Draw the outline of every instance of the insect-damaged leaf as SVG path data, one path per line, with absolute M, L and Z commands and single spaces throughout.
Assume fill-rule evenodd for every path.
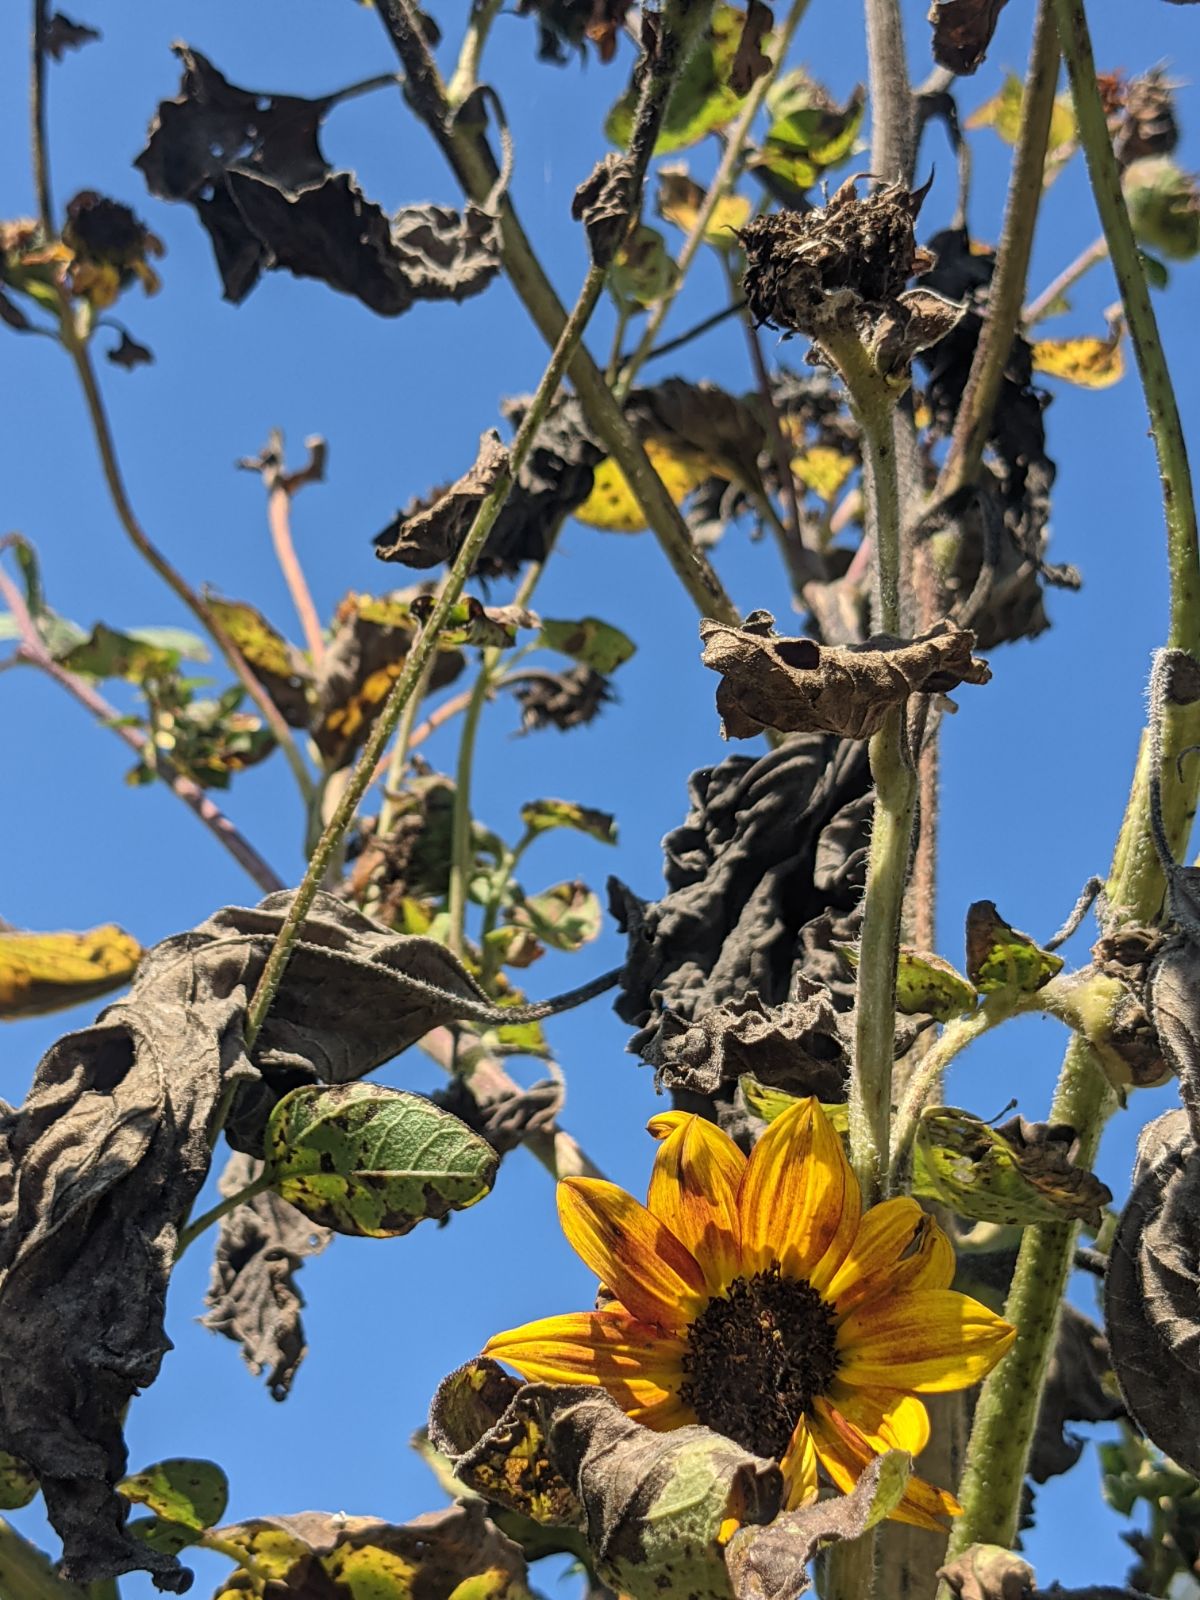
M 1023 994 L 1031 994 L 1040 989 L 1063 969 L 1064 961 L 1056 954 L 1041 948 L 1027 935 L 1011 927 L 1000 916 L 993 901 L 974 902 L 968 909 L 966 919 L 966 962 L 968 976 L 980 992 L 987 993 L 1010 989 Z
M 215 1525 L 224 1513 L 228 1502 L 228 1483 L 225 1473 L 215 1462 L 176 1458 L 163 1461 L 125 1478 L 118 1485 L 118 1492 L 131 1503 L 143 1505 L 163 1520 L 199 1532 Z
M 277 1103 L 266 1132 L 266 1168 L 278 1195 L 314 1222 L 341 1234 L 378 1238 L 402 1236 L 426 1218 L 439 1219 L 476 1203 L 490 1191 L 499 1164 L 495 1151 L 460 1121 L 421 1096 L 372 1084 L 357 1083 L 328 1088 L 313 1086 L 297 1088 Z
M 567 801 L 555 799 L 541 799 L 526 803 L 521 810 L 521 819 L 527 830 L 536 833 L 565 828 L 584 833 L 602 843 L 615 844 L 617 840 L 617 828 L 615 820 L 610 814 Z
M 610 674 L 630 659 L 637 649 L 633 641 L 618 628 L 595 617 L 588 616 L 576 621 L 542 619 L 538 645 L 565 655 L 600 674 Z
M 942 1199 L 961 1215 L 1003 1224 L 1024 1226 L 1067 1219 L 1082 1220 L 1099 1229 L 1103 1208 L 1112 1200 L 1111 1190 L 1087 1170 L 1074 1165 L 1070 1156 L 1077 1142 L 1075 1130 L 1065 1125 L 1030 1124 L 1018 1116 L 995 1128 L 966 1112 L 947 1107 L 930 1107 L 922 1113 L 915 1141 L 926 1173 Z
M 986 664 L 972 657 L 973 634 L 944 622 L 910 642 L 879 636 L 859 645 L 825 648 L 809 637 L 781 638 L 775 634 L 773 617 L 766 611 L 754 611 L 741 628 L 707 619 L 700 624 L 704 664 L 722 675 L 716 701 L 726 738 L 750 738 L 768 727 L 783 731 L 829 732 L 851 739 L 867 739 L 880 730 L 888 714 L 915 693 L 944 693 L 962 683 L 984 684 L 991 676 Z
M 211 238 L 226 298 L 240 303 L 267 269 L 284 268 L 355 296 L 379 315 L 399 315 L 420 299 L 461 300 L 482 290 L 499 271 L 499 224 L 487 211 L 469 202 L 464 213 L 433 205 L 407 207 L 391 219 L 362 193 L 350 172 L 332 172 L 318 145 L 320 124 L 335 100 L 259 94 L 232 86 L 206 58 L 186 45 L 173 47 L 184 67 L 180 95 L 159 105 L 146 147 L 136 160 L 152 194 L 192 204 Z
M 456 1477 L 481 1494 L 540 1522 L 563 1523 L 583 1531 L 599 1576 L 631 1600 L 658 1600 L 666 1590 L 701 1600 L 729 1600 L 729 1584 L 718 1536 L 730 1516 L 745 1524 L 766 1522 L 779 1510 L 783 1482 L 777 1465 L 752 1455 L 710 1430 L 693 1425 L 658 1434 L 629 1419 L 605 1392 L 576 1386 L 517 1385 L 492 1362 L 477 1360 L 442 1382 L 431 1409 L 430 1434 L 435 1445 L 450 1458 Z
M 897 957 L 896 1010 L 905 1015 L 929 1015 L 941 1022 L 948 1022 L 973 1008 L 978 998 L 975 988 L 944 958 L 930 953 L 914 951 L 911 947 L 901 946 Z M 847 947 L 841 952 L 853 969 L 858 967 L 858 952 L 852 947 Z
M 314 1223 L 276 1194 L 268 1190 L 242 1203 L 221 1219 L 203 1324 L 240 1344 L 245 1361 L 256 1376 L 265 1371 L 267 1387 L 275 1400 L 286 1398 L 307 1348 L 300 1314 L 304 1303 L 294 1279 L 305 1259 L 322 1251 L 333 1235 Z M 222 1198 L 242 1191 L 261 1174 L 262 1165 L 244 1153 L 233 1152 L 218 1182 Z
M 1156 1446 L 1193 1476 L 1200 1476 L 1200 1150 L 1187 1112 L 1173 1109 L 1148 1124 L 1141 1133 L 1131 1195 L 1123 1211 L 1111 1249 L 1105 1283 L 1105 1329 L 1118 1384 L 1131 1417 Z
M 127 984 L 144 952 L 138 942 L 114 924 L 107 924 L 82 933 L 42 933 L 0 928 L 0 1021 L 46 1014 L 85 1002 Z
M 396 1525 L 368 1518 L 314 1512 L 248 1521 L 217 1530 L 224 1543 L 244 1551 L 255 1572 L 240 1568 L 221 1583 L 213 1600 L 244 1600 L 261 1595 L 264 1578 L 273 1600 L 532 1600 L 522 1551 L 487 1519 L 480 1501 L 470 1501 Z
M 972 75 L 984 59 L 1005 0 L 935 0 L 929 16 L 934 28 L 932 44 L 934 59 L 941 66 L 959 75 Z
M 174 1558 L 123 1533 L 115 1486 L 125 1469 L 121 1422 L 132 1394 L 154 1382 L 167 1342 L 162 1320 L 178 1227 L 203 1185 L 211 1159 L 207 1132 L 216 1106 L 233 1091 L 227 1137 L 236 1147 L 259 1153 L 265 1120 L 281 1092 L 303 1082 L 352 1083 L 432 1030 L 460 1018 L 499 1027 L 507 1022 L 452 955 L 432 940 L 390 934 L 328 894 L 318 894 L 250 1059 L 241 1046 L 246 1008 L 292 900 L 287 893 L 270 896 L 256 908 L 224 908 L 197 928 L 162 942 L 144 957 L 132 990 L 90 1028 L 59 1040 L 43 1057 L 24 1105 L 0 1118 L 0 1160 L 7 1175 L 0 1211 L 0 1449 L 20 1457 L 39 1477 L 51 1521 L 63 1539 L 65 1575 L 78 1583 L 148 1569 L 162 1588 L 182 1590 L 190 1578 Z

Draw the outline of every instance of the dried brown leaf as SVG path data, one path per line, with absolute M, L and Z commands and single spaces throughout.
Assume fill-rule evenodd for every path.
M 55 12 L 47 20 L 42 36 L 42 49 L 56 61 L 61 61 L 67 49 L 77 49 L 90 42 L 101 39 L 99 31 L 87 25 L 74 22 L 63 13 Z
M 492 429 L 482 434 L 476 460 L 472 467 L 428 506 L 390 525 L 376 540 L 376 554 L 382 561 L 397 561 L 418 568 L 428 568 L 453 559 L 469 530 L 481 503 L 510 470 L 510 459 L 497 431 Z
M 761 46 L 775 24 L 771 7 L 762 0 L 749 0 L 740 37 L 730 73 L 730 86 L 737 96 L 746 96 L 757 80 L 771 70 L 772 62 Z
M 944 693 L 964 682 L 982 685 L 991 677 L 987 665 L 971 656 L 974 635 L 943 622 L 910 642 L 879 635 L 862 645 L 823 647 L 810 638 L 781 638 L 774 633 L 774 618 L 766 611 L 755 611 L 741 628 L 706 619 L 700 625 L 704 664 L 723 676 L 716 697 L 726 738 L 752 738 L 767 726 L 782 731 L 822 731 L 853 739 L 867 739 L 880 729 L 888 713 L 917 693 Z
M 1033 1590 L 1036 1581 L 1033 1567 L 1012 1552 L 997 1545 L 973 1544 L 938 1572 L 938 1577 L 946 1583 L 957 1600 L 1026 1600 Z
M 572 218 L 583 223 L 593 261 L 597 266 L 608 267 L 629 230 L 635 199 L 635 165 L 629 156 L 609 152 L 596 166 L 588 177 L 578 186 L 573 197 L 571 211 Z
M 972 75 L 984 60 L 1001 11 L 1007 0 L 934 0 L 928 17 L 933 26 L 932 48 L 935 62 L 958 75 Z

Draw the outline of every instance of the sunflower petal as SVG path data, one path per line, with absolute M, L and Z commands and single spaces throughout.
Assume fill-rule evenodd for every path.
M 747 1160 L 729 1136 L 711 1122 L 691 1114 L 667 1133 L 657 1153 L 649 1186 L 648 1209 L 688 1248 L 702 1269 L 710 1293 L 720 1294 L 740 1271 L 737 1192 Z
M 562 1181 L 557 1190 L 559 1215 L 563 1230 L 576 1253 L 594 1271 L 633 1318 L 665 1328 L 681 1328 L 697 1314 L 707 1299 L 704 1276 L 694 1257 L 665 1224 L 620 1187 L 600 1179 L 573 1178 Z
M 836 1381 L 831 1386 L 828 1398 L 840 1413 L 859 1430 L 878 1453 L 890 1449 L 902 1449 L 915 1457 L 923 1451 L 930 1438 L 930 1419 L 925 1405 L 915 1396 L 880 1389 L 858 1388 Z
M 784 1509 L 793 1510 L 807 1505 L 816 1499 L 819 1491 L 817 1454 L 807 1417 L 800 1416 L 780 1464 L 784 1480 L 785 1502 Z
M 822 1466 L 839 1489 L 848 1494 L 855 1486 L 863 1471 L 879 1453 L 857 1427 L 827 1400 L 818 1398 L 814 1405 L 812 1428 L 817 1453 Z M 954 1496 L 916 1477 L 910 1477 L 899 1505 L 892 1512 L 889 1519 L 943 1533 L 946 1529 L 945 1518 L 959 1514 L 961 1507 Z
M 839 1380 L 850 1385 L 900 1389 L 919 1394 L 954 1391 L 970 1386 L 990 1372 L 1016 1338 L 1016 1330 L 988 1308 L 969 1297 L 950 1290 L 921 1290 L 863 1303 L 843 1320 L 838 1330 Z
M 862 1219 L 855 1239 L 839 1269 L 824 1290 L 841 1314 L 880 1294 L 893 1295 L 921 1289 L 947 1289 L 954 1278 L 955 1262 L 953 1247 L 946 1234 L 912 1197 L 896 1197 L 871 1208 Z
M 647 1130 L 655 1139 L 662 1140 L 667 1138 L 672 1131 L 685 1124 L 693 1113 L 677 1110 L 673 1110 L 655 1114 L 647 1123 Z
M 544 1318 L 492 1336 L 482 1353 L 513 1367 L 527 1380 L 604 1387 L 625 1410 L 661 1414 L 661 1409 L 678 1401 L 677 1391 L 682 1380 L 683 1345 L 654 1327 L 640 1324 L 621 1311 L 571 1313 Z
M 851 1206 L 857 1220 L 858 1187 L 839 1138 L 814 1097 L 799 1102 L 773 1121 L 753 1149 L 739 1191 L 742 1268 L 746 1275 L 765 1270 L 777 1262 L 785 1275 L 808 1279 L 838 1238 L 844 1210 Z

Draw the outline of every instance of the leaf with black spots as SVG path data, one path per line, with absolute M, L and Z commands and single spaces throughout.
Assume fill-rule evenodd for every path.
M 632 640 L 618 628 L 595 617 L 587 616 L 576 621 L 542 619 L 538 645 L 564 654 L 600 674 L 610 674 L 632 657 L 637 648 Z
M 1064 962 L 1056 953 L 1043 949 L 1027 935 L 1007 924 L 999 914 L 993 901 L 980 901 L 969 906 L 966 918 L 966 963 L 968 976 L 978 990 L 985 994 L 1008 990 L 1023 994 L 1034 994 L 1063 969 Z
M 555 799 L 542 799 L 526 803 L 519 814 L 528 832 L 539 833 L 559 828 L 567 828 L 584 833 L 602 843 L 615 844 L 617 840 L 616 820 L 609 814 L 573 802 Z
M 1074 1129 L 1063 1124 L 1031 1124 L 1018 1115 L 996 1128 L 965 1111 L 946 1107 L 929 1107 L 922 1113 L 915 1139 L 925 1172 L 944 1201 L 962 1216 L 1009 1225 L 1026 1226 L 1070 1219 L 1084 1221 L 1094 1230 L 1099 1228 L 1103 1211 L 1112 1198 L 1111 1191 L 1087 1169 L 1075 1165 L 1071 1157 L 1078 1140 Z
M 228 1502 L 228 1480 L 217 1463 L 201 1460 L 176 1458 L 163 1461 L 121 1480 L 117 1487 L 120 1494 L 131 1503 L 145 1506 L 159 1518 L 199 1534 L 216 1524 L 224 1513 Z

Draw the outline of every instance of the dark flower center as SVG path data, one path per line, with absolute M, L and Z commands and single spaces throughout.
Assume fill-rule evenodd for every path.
M 827 1389 L 839 1366 L 832 1309 L 806 1280 L 786 1278 L 774 1267 L 751 1277 L 734 1279 L 724 1294 L 711 1300 L 689 1329 L 680 1398 L 693 1409 L 700 1421 L 758 1455 L 779 1460 L 785 1451 L 797 1421 Z

